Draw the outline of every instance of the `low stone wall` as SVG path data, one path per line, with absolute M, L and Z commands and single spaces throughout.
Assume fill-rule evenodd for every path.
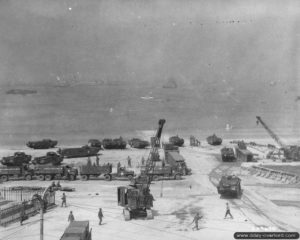
M 253 166 L 249 169 L 250 174 L 262 177 L 268 178 L 273 180 L 283 182 L 281 183 L 294 184 L 300 182 L 300 178 L 298 175 L 282 171 L 271 169 L 264 167 L 257 166 Z

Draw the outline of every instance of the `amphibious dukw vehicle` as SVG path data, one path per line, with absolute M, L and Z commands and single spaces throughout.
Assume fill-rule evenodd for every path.
M 222 139 L 219 137 L 218 137 L 214 134 L 206 138 L 208 144 L 216 146 L 217 145 L 221 145 L 222 143 Z
M 178 134 L 177 136 L 173 136 L 169 138 L 169 142 L 174 145 L 179 147 L 183 146 L 184 142 L 184 139 L 179 137 Z
M 241 179 L 234 175 L 230 175 L 226 176 L 222 176 L 222 177 L 217 187 L 218 193 L 222 195 L 223 196 L 229 196 L 238 197 L 240 196 L 242 192 L 241 185 Z
M 23 152 L 15 152 L 13 156 L 3 157 L 1 161 L 2 165 L 11 166 L 20 166 L 26 164 L 28 164 L 31 160 L 32 156 L 28 155 L 27 155 Z
M 151 145 L 150 144 L 148 141 L 142 140 L 138 138 L 132 138 L 132 139 L 128 141 L 129 145 L 133 148 L 143 149 Z
M 44 156 L 39 157 L 35 157 L 32 161 L 33 164 L 47 164 L 58 165 L 63 161 L 63 157 L 59 155 L 55 152 L 46 152 L 48 153 Z
M 101 141 L 100 141 L 97 139 L 90 139 L 88 142 L 88 146 L 93 147 L 101 148 L 102 146 Z
M 120 138 L 114 139 L 103 139 L 102 143 L 103 147 L 103 148 L 108 149 L 125 149 L 127 144 L 126 145 L 126 140 L 125 142 L 121 136 Z
M 37 149 L 45 149 L 54 148 L 57 144 L 58 142 L 54 140 L 48 139 L 42 139 L 44 140 L 36 141 L 30 141 L 25 144 L 30 148 Z
M 60 240 L 92 240 L 92 229 L 89 229 L 89 221 L 72 221 L 65 230 Z

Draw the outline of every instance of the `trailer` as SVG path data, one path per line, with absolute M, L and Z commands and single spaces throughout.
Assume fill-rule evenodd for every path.
M 60 240 L 92 240 L 92 229 L 89 229 L 89 221 L 74 221 L 69 224 L 69 225 L 65 230 Z
M 162 166 L 155 166 L 154 168 L 147 172 L 147 176 L 154 181 L 157 181 L 163 179 L 173 179 L 177 180 L 181 179 L 182 175 L 183 175 L 182 172 L 178 171 L 178 169 L 173 167 L 169 165 L 166 165 Z M 141 172 L 143 174 L 145 170 L 142 169 Z

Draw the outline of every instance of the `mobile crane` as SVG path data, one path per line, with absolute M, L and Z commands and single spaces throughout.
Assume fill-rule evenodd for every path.
M 284 156 L 287 160 L 300 161 L 300 146 L 297 146 L 285 145 L 280 139 L 266 124 L 261 118 L 260 116 L 256 116 L 257 122 L 257 124 L 261 124 L 280 147 L 283 151 L 283 154 Z
M 160 119 L 158 123 L 158 128 L 156 134 L 154 138 L 155 144 L 153 144 L 149 155 L 147 160 L 145 170 L 138 177 L 134 178 L 129 186 L 118 187 L 118 205 L 124 207 L 123 212 L 124 217 L 125 221 L 138 217 L 145 217 L 148 219 L 153 219 L 153 216 L 151 208 L 153 207 L 153 196 L 150 192 L 150 185 L 152 181 L 153 176 L 148 174 L 150 172 L 154 170 L 156 157 L 159 156 L 158 151 L 160 144 L 160 140 L 163 127 L 166 121 L 165 119 Z

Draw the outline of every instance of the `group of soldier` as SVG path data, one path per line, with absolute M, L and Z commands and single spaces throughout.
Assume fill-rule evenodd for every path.
M 102 225 L 102 220 L 104 216 L 102 210 L 102 208 L 99 208 L 98 215 L 99 221 L 99 225 Z M 68 218 L 68 222 L 70 222 L 70 223 L 74 221 L 75 219 L 75 218 L 72 211 L 70 211 Z

